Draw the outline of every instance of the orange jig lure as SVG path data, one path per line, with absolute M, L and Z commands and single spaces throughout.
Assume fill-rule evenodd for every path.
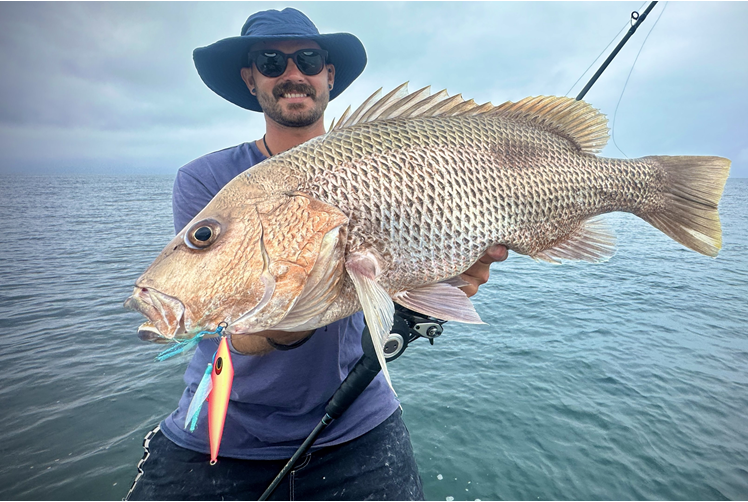
M 209 430 L 210 453 L 211 457 L 210 464 L 215 465 L 218 455 L 224 427 L 234 374 L 234 370 L 226 336 L 221 338 L 214 362 L 211 377 L 213 387 L 208 398 L 209 404 L 208 416 Z

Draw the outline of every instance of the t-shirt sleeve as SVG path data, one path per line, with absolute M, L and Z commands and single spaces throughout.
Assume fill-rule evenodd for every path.
M 177 174 L 173 188 L 172 199 L 173 217 L 175 232 L 179 233 L 184 227 L 188 223 L 208 204 L 213 197 L 213 195 L 207 187 L 196 178 L 184 169 L 180 169 Z

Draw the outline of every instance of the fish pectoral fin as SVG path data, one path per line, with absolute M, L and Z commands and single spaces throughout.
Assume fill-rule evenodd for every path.
M 366 252 L 353 252 L 347 258 L 345 267 L 353 283 L 366 320 L 379 363 L 387 381 L 394 392 L 386 364 L 384 352 L 384 345 L 394 322 L 394 304 L 389 295 L 377 281 L 380 269 L 377 259 L 373 254 Z
M 612 230 L 604 219 L 599 216 L 585 221 L 571 234 L 566 238 L 558 242 L 552 247 L 541 252 L 531 255 L 532 259 L 545 261 L 559 265 L 560 260 L 582 260 L 595 263 L 607 261 L 615 254 L 616 237 Z
M 417 312 L 443 320 L 477 324 L 484 324 L 467 295 L 457 286 L 459 277 L 450 280 L 396 293 L 393 297 L 395 302 Z

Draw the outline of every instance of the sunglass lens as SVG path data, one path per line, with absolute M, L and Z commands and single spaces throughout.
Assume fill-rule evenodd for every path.
M 324 65 L 324 57 L 317 51 L 299 51 L 295 60 L 298 67 L 301 72 L 307 75 L 317 75 L 322 69 Z
M 257 55 L 256 62 L 259 71 L 264 75 L 271 78 L 279 76 L 286 70 L 286 61 L 283 54 L 276 52 L 264 52 Z

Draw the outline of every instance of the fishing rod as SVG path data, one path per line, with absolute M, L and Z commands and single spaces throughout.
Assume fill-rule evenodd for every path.
M 312 445 L 321 432 L 325 430 L 333 421 L 341 416 L 377 375 L 381 369 L 368 327 L 365 327 L 362 334 L 362 346 L 364 353 L 329 401 L 325 409 L 325 415 L 264 492 L 258 500 L 264 501 L 271 495 L 278 485 L 291 470 L 299 459 Z
M 378 374 L 381 369 L 371 337 L 368 326 L 365 326 L 362 335 L 362 342 L 363 355 L 332 396 L 325 409 L 325 415 L 282 469 L 258 500 L 263 501 L 267 499 L 300 458 L 311 447 L 318 436 L 335 420 L 343 414 Z M 384 348 L 385 359 L 388 363 L 400 356 L 412 341 L 421 337 L 428 339 L 431 345 L 442 332 L 446 321 L 424 315 L 401 306 L 395 305 L 394 323 Z
M 653 0 L 642 14 L 640 14 L 636 11 L 632 12 L 631 18 L 636 21 L 631 27 L 627 33 L 597 71 L 575 99 L 578 100 L 582 100 L 582 99 L 616 56 L 621 49 L 636 31 L 641 24 L 643 23 L 647 16 L 658 2 Z

